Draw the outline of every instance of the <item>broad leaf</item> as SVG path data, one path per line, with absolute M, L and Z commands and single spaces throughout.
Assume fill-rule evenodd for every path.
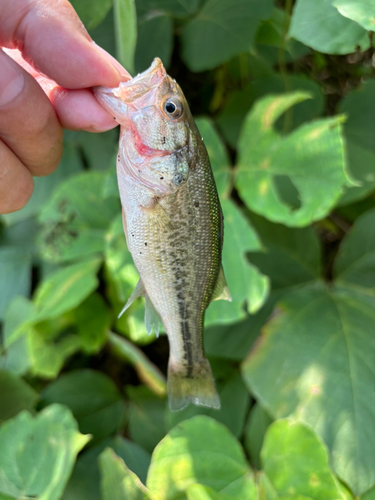
M 159 57 L 162 61 L 165 68 L 169 68 L 173 46 L 173 22 L 171 16 L 157 10 L 147 14 L 138 19 L 138 36 L 135 54 L 135 72 L 138 73 L 146 70 L 151 64 L 155 57 Z
M 247 220 L 242 214 L 233 201 L 226 199 L 221 202 L 224 218 L 224 240 L 222 261 L 225 276 L 232 298 L 232 302 L 224 301 L 213 301 L 207 310 L 205 324 L 210 325 L 217 323 L 227 323 L 246 317 L 246 305 L 252 313 L 256 312 L 263 304 L 268 294 L 269 285 L 267 277 L 263 275 L 253 266 L 249 263 L 246 257 L 246 251 L 259 250 L 261 246 L 259 239 Z
M 183 492 L 191 485 L 197 483 L 212 487 L 215 491 L 225 493 L 236 498 L 245 498 L 252 499 L 255 487 L 250 470 L 246 462 L 244 454 L 238 442 L 234 437 L 223 425 L 208 417 L 202 416 L 196 416 L 177 425 L 158 445 L 153 453 L 146 484 L 151 491 L 165 500 L 171 500 L 183 498 Z
M 245 447 L 250 457 L 252 463 L 257 469 L 261 469 L 260 452 L 262 448 L 264 437 L 268 427 L 272 423 L 272 419 L 262 407 L 257 403 L 252 407 L 245 429 Z
M 137 22 L 136 15 L 135 0 L 114 0 L 114 19 L 116 42 L 116 54 L 119 61 L 130 74 L 134 74 L 134 59 L 137 37 Z
M 144 500 L 152 498 L 147 489 L 141 482 L 137 476 L 126 465 L 122 459 L 115 454 L 113 450 L 107 448 L 99 457 L 101 472 L 101 488 L 103 500 Z
M 155 396 L 147 387 L 143 386 L 134 387 L 128 384 L 127 389 L 127 395 L 130 399 L 129 410 L 129 420 L 128 429 L 129 435 L 132 440 L 143 448 L 151 453 L 154 448 L 165 435 L 167 431 L 164 418 L 166 403 L 165 399 Z
M 228 193 L 231 187 L 230 184 L 231 173 L 229 157 L 227 151 L 212 122 L 209 118 L 201 117 L 195 120 L 197 126 L 206 146 L 214 176 L 219 197 L 225 197 Z
M 367 211 L 360 217 L 356 221 L 340 245 L 336 260 L 335 261 L 334 271 L 336 278 L 339 282 L 351 283 L 360 287 L 365 287 L 367 293 L 371 291 L 375 297 L 375 209 Z
M 51 383 L 47 387 L 42 393 L 42 404 L 46 406 L 53 403 L 58 403 L 63 404 L 70 408 L 74 416 L 77 420 L 81 431 L 86 434 L 92 434 L 96 440 L 102 439 L 113 433 L 120 428 L 123 422 L 125 411 L 125 407 L 121 395 L 112 380 L 105 375 L 99 372 L 87 369 L 75 370 L 60 376 L 56 381 Z
M 71 477 L 65 489 L 62 500 L 88 500 L 102 500 L 100 493 L 100 476 L 98 460 L 100 454 L 108 447 L 112 448 L 117 455 L 122 458 L 132 472 L 133 471 L 139 477 L 142 482 L 146 482 L 146 477 L 151 457 L 146 451 L 136 444 L 120 436 L 115 437 L 102 440 L 99 444 L 80 454 L 76 463 Z
M 346 114 L 348 118 L 344 125 L 344 131 L 346 140 L 348 156 L 348 164 L 350 171 L 357 181 L 359 181 L 359 185 L 346 190 L 340 201 L 342 205 L 350 203 L 362 198 L 375 189 L 375 175 L 374 171 L 375 157 L 375 147 L 373 139 L 375 132 L 375 81 L 369 80 L 368 82 L 352 92 L 340 102 L 339 108 L 340 112 Z
M 311 98 L 298 103 L 294 107 L 287 110 L 286 114 L 277 120 L 275 124 L 276 129 L 284 132 L 289 132 L 304 123 L 320 116 L 323 110 L 324 101 L 322 92 L 319 86 L 313 81 L 301 75 L 288 75 L 288 90 L 285 81 L 280 74 L 272 74 L 260 78 L 256 78 L 240 90 L 236 90 L 231 93 L 226 101 L 225 105 L 218 115 L 217 122 L 225 138 L 233 148 L 237 148 L 237 143 L 243 123 L 248 112 L 256 100 L 269 94 L 273 94 L 299 90 L 308 92 L 311 96 Z
M 0 399 L 1 403 L 0 408 L 0 423 L 15 416 L 22 410 L 33 410 L 39 397 L 36 391 L 20 378 L 8 371 L 0 370 Z
M 233 497 L 231 497 L 222 493 L 217 493 L 214 489 L 207 486 L 204 486 L 200 484 L 193 484 L 187 488 L 186 492 L 187 496 L 187 500 L 229 500 Z M 251 500 L 250 498 L 247 500 Z
M 12 495 L 17 498 L 36 497 L 41 500 L 57 500 L 61 497 L 63 490 L 72 470 L 76 456 L 90 438 L 78 432 L 76 423 L 68 409 L 58 405 L 52 405 L 41 412 L 34 418 L 26 411 L 20 413 L 17 417 L 4 423 L 0 429 L 0 494 L 7 495 Z
M 100 24 L 107 14 L 113 3 L 113 0 L 72 0 L 71 2 L 77 13 L 80 18 L 88 30 L 94 28 Z
M 147 16 L 151 17 L 156 12 L 161 12 L 177 18 L 185 18 L 195 13 L 199 6 L 202 1 L 203 0 L 137 0 L 137 11 L 140 17 Z
M 355 21 L 367 30 L 374 31 L 375 25 L 375 3 L 371 0 L 333 0 L 333 6 L 337 8 L 340 14 L 354 21 Z
M 271 0 L 206 0 L 196 16 L 185 26 L 182 37 L 183 49 L 182 55 L 185 62 L 192 71 L 200 71 L 213 68 L 223 62 L 227 61 L 237 54 L 248 51 L 253 42 L 255 34 L 261 20 L 267 18 L 271 12 L 272 4 Z
M 261 458 L 264 472 L 281 498 L 291 495 L 302 495 L 315 500 L 345 500 L 339 489 L 338 481 L 334 477 L 329 467 L 327 451 L 323 444 L 312 431 L 311 429 L 299 423 L 286 420 L 281 420 L 271 424 L 267 432 L 261 454 Z
M 242 198 L 249 208 L 275 222 L 281 222 L 289 226 L 303 226 L 323 217 L 330 211 L 340 196 L 344 185 L 350 185 L 346 171 L 341 127 L 342 117 L 318 120 L 301 126 L 286 137 L 278 135 L 273 128 L 275 121 L 288 109 L 296 103 L 306 100 L 309 96 L 301 91 L 279 96 L 266 97 L 257 102 L 247 117 L 241 133 L 239 148 L 238 172 L 236 182 L 236 186 Z M 290 188 L 298 191 L 296 201 L 299 207 L 290 202 Z
M 70 179 L 59 186 L 41 212 L 39 219 L 44 226 L 40 236 L 40 246 L 42 254 L 46 259 L 58 262 L 62 262 L 87 256 L 94 253 L 103 252 L 105 244 L 104 240 L 105 232 L 115 216 L 121 211 L 118 195 L 108 194 L 106 189 L 111 178 L 111 174 L 100 172 L 85 172 Z
M 0 297 L 0 320 L 4 319 L 5 312 L 8 306 L 14 297 L 18 295 L 26 296 L 30 293 L 31 277 L 31 255 L 29 251 L 13 247 L 4 247 L 0 249 L 0 274 L 1 278 Z
M 284 311 L 268 324 L 261 341 L 243 365 L 243 375 L 248 386 L 257 397 L 261 405 L 275 418 L 291 415 L 308 424 L 324 439 L 331 452 L 331 462 L 340 477 L 358 496 L 375 483 L 375 464 L 372 451 L 375 444 L 371 423 L 375 417 L 375 408 L 368 404 L 372 397 L 375 379 L 372 361 L 375 355 L 375 342 L 373 334 L 374 314 L 374 299 L 367 294 L 355 292 L 353 288 L 328 290 L 317 285 L 295 291 L 284 297 L 278 308 Z
M 332 4 L 332 0 L 297 0 L 294 9 L 289 32 L 289 36 L 298 40 L 308 46 L 318 51 L 329 54 L 347 54 L 355 51 L 358 47 L 363 51 L 369 47 L 369 39 L 366 31 L 355 22 L 341 15 L 338 11 Z

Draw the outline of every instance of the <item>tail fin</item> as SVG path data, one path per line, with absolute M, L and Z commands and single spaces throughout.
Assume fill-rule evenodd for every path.
M 220 400 L 216 388 L 210 365 L 207 359 L 203 358 L 194 366 L 191 375 L 187 373 L 187 366 L 177 366 L 170 363 L 168 370 L 168 396 L 169 406 L 172 411 L 182 410 L 190 403 L 197 405 L 220 409 Z

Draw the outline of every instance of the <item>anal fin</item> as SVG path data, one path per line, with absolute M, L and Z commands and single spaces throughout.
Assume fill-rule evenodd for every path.
M 226 300 L 230 302 L 232 301 L 232 298 L 225 278 L 223 268 L 221 264 L 220 268 L 219 273 L 215 287 L 212 296 L 211 301 L 218 300 Z

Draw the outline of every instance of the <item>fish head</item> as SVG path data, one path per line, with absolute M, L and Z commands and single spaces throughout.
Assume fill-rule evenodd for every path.
M 188 179 L 190 169 L 193 167 L 197 149 L 197 138 L 196 127 L 183 92 L 175 80 L 168 75 L 160 59 L 155 57 L 151 67 L 131 80 L 122 83 L 115 89 L 96 87 L 94 91 L 95 96 L 105 109 L 110 112 L 121 126 L 121 135 L 127 138 L 124 144 L 124 150 L 120 156 L 124 158 L 126 168 L 129 174 L 159 194 L 169 194 L 175 190 Z

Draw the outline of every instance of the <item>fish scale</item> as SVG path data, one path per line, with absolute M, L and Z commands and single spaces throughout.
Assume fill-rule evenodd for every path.
M 116 117 L 122 126 L 120 136 L 120 152 L 117 164 L 117 171 L 127 245 L 140 276 L 140 281 L 124 309 L 143 293 L 146 299 L 146 328 L 151 329 L 151 324 L 160 319 L 168 336 L 170 347 L 168 370 L 168 395 L 170 408 L 177 411 L 190 403 L 217 408 L 220 404 L 209 363 L 204 354 L 203 339 L 204 313 L 211 300 L 218 298 L 230 299 L 221 265 L 223 225 L 221 208 L 207 152 L 180 88 L 165 72 L 160 60 L 156 59 L 150 69 L 116 89 L 97 88 L 95 94 L 101 104 L 109 110 L 116 110 Z M 169 117 L 164 104 L 167 100 L 170 109 L 181 107 L 181 115 Z

